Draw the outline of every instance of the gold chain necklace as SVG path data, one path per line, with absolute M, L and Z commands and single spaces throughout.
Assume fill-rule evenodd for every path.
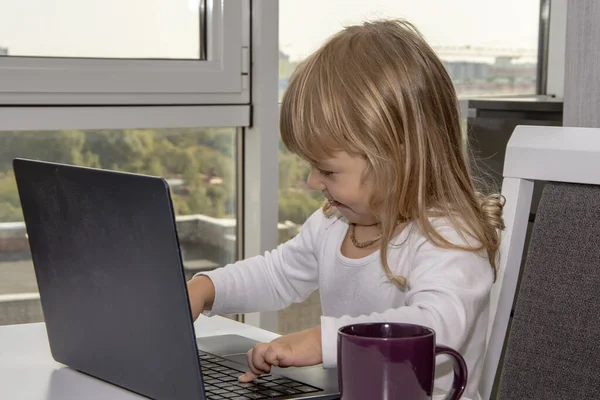
M 351 223 L 349 227 L 349 235 L 352 242 L 355 247 L 360 248 L 365 248 L 371 246 L 382 238 L 382 234 L 377 235 L 377 236 L 372 239 L 362 242 L 358 242 L 355 237 L 355 228 L 356 224 L 352 223 Z

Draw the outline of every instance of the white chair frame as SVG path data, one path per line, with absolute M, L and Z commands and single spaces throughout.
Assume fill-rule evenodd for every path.
M 500 260 L 496 282 L 492 288 L 486 353 L 480 385 L 480 393 L 482 400 L 490 399 L 506 336 L 520 270 L 530 213 L 535 181 L 550 181 L 600 185 L 600 128 L 586 128 L 535 126 L 516 126 L 507 146 L 503 174 L 502 194 L 506 200 L 504 215 L 506 229 L 503 234 L 500 252 Z

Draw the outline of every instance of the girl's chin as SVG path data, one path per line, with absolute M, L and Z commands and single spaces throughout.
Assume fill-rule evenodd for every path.
M 359 225 L 365 225 L 365 226 L 377 224 L 379 222 L 372 216 L 366 216 L 358 214 L 348 207 L 348 206 L 343 205 L 339 206 L 336 206 L 337 210 L 351 223 Z

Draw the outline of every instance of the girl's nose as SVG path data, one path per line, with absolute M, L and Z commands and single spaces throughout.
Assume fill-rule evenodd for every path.
M 316 174 L 314 170 L 311 170 L 307 179 L 307 184 L 311 190 L 322 191 L 326 188 L 325 187 L 322 182 L 317 173 Z

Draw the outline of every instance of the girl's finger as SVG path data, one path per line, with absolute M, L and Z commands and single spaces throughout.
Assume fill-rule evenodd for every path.
M 245 373 L 238 378 L 239 382 L 243 383 L 247 383 L 252 381 L 258 377 L 258 376 L 253 373 L 249 371 Z
M 264 343 L 260 343 L 255 346 L 250 357 L 252 366 L 255 370 L 251 369 L 252 372 L 258 375 L 265 373 L 269 373 L 271 369 L 271 365 L 265 361 L 265 352 L 269 349 L 270 345 Z
M 253 348 L 248 351 L 247 356 L 247 362 L 251 373 L 257 376 L 261 374 L 262 372 L 255 367 L 253 360 L 255 349 L 256 348 Z

